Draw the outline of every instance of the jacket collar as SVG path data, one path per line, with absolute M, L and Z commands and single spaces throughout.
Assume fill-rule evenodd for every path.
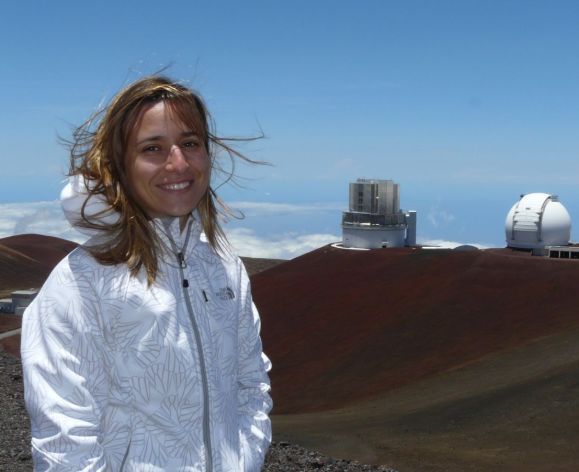
M 191 257 L 200 258 L 208 262 L 215 262 L 220 258 L 204 239 L 203 229 L 198 215 L 195 210 L 189 218 L 183 231 L 180 230 L 179 217 L 154 218 L 151 223 L 161 243 L 161 255 L 167 263 L 174 265 L 178 264 L 179 252 L 185 258 Z
M 180 229 L 180 222 L 178 217 L 165 217 L 152 219 L 150 223 L 157 236 L 160 243 L 160 247 L 162 256 L 165 261 L 171 263 L 176 263 L 179 257 L 186 257 L 192 252 L 199 241 L 201 230 L 200 225 L 191 214 L 182 232 Z

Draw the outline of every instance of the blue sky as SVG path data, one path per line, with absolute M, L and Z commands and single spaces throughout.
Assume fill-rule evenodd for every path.
M 392 1 L 169 1 L 163 4 L 146 0 L 117 2 L 23 1 L 4 4 L 0 37 L 3 58 L 0 79 L 0 154 L 4 170 L 0 190 L 0 206 L 56 200 L 67 164 L 66 150 L 58 144 L 57 135 L 70 136 L 70 130 L 127 83 L 168 65 L 167 74 L 189 83 L 205 97 L 221 135 L 250 136 L 263 130 L 267 138 L 241 148 L 247 155 L 273 163 L 273 167 L 239 167 L 247 188 L 226 187 L 220 193 L 229 202 L 246 202 L 247 219 L 229 226 L 240 234 L 279 244 L 310 237 L 314 242 L 340 235 L 340 211 L 347 206 L 348 182 L 360 177 L 391 178 L 401 184 L 401 207 L 418 211 L 418 240 L 443 240 L 503 247 L 505 215 L 521 193 L 541 191 L 558 194 L 574 220 L 579 219 L 579 2 L 518 0 Z M 18 212 L 5 211 L 2 236 L 29 228 L 18 221 Z

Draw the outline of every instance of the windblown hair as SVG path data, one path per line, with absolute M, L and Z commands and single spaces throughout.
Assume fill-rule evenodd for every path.
M 213 132 L 211 118 L 201 98 L 190 89 L 164 76 L 152 76 L 138 80 L 119 92 L 106 107 L 96 112 L 73 132 L 73 139 L 68 143 L 70 148 L 70 161 L 69 176 L 82 176 L 88 192 L 87 198 L 82 206 L 80 226 L 97 230 L 103 235 L 106 242 L 93 245 L 88 248 L 95 259 L 104 264 L 126 263 L 133 277 L 144 267 L 149 284 L 153 283 L 157 275 L 160 241 L 149 223 L 150 219 L 131 193 L 125 163 L 125 158 L 131 133 L 135 127 L 144 108 L 162 101 L 170 108 L 172 112 L 202 140 L 208 153 L 212 174 L 216 167 L 215 152 L 220 149 L 226 151 L 233 164 L 235 157 L 254 163 L 226 143 L 230 139 L 217 137 Z M 221 249 L 226 238 L 218 220 L 217 203 L 225 213 L 230 214 L 228 208 L 217 196 L 214 190 L 209 186 L 196 208 L 209 244 L 217 251 Z M 88 216 L 85 211 L 88 200 L 93 196 L 104 199 L 112 209 L 121 216 L 117 222 L 108 224 L 99 219 L 100 214 Z M 232 177 L 232 169 L 226 180 Z

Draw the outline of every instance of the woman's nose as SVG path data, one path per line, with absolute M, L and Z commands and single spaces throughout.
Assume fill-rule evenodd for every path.
M 189 165 L 185 156 L 179 146 L 173 145 L 169 151 L 169 155 L 167 159 L 167 170 L 173 171 L 179 173 L 183 172 L 188 169 Z

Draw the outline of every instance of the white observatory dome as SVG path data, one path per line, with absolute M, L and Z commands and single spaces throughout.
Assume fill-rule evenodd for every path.
M 511 209 L 507 215 L 505 225 L 507 246 L 515 248 L 528 249 L 543 248 L 547 246 L 568 245 L 570 240 L 571 226 L 571 218 L 565 207 L 559 202 L 557 196 L 544 193 L 532 193 L 526 195 L 522 195 L 520 199 Z

